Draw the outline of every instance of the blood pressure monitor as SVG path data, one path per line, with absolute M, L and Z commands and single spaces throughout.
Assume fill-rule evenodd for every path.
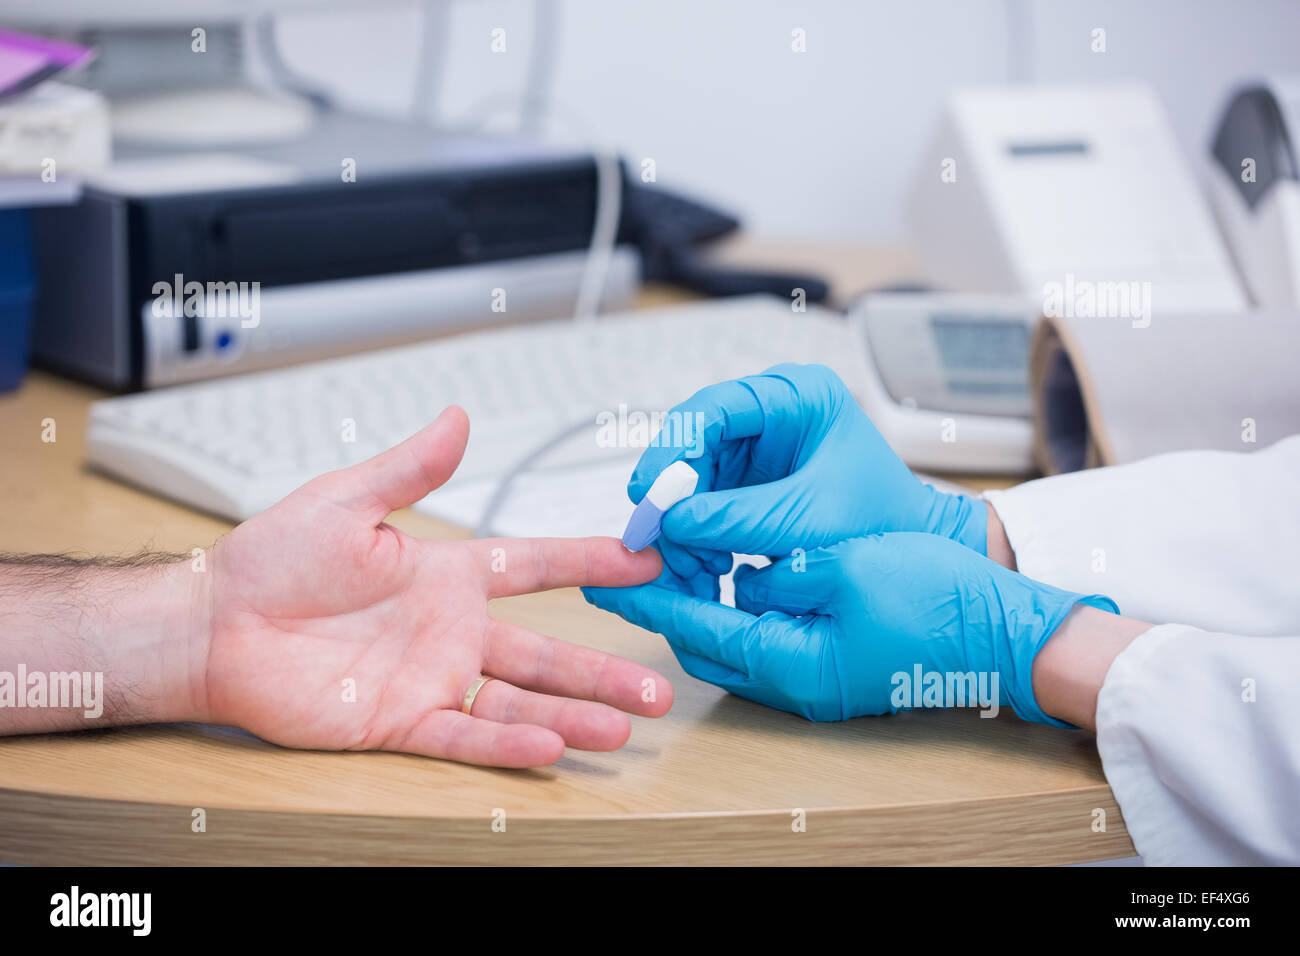
M 864 296 L 850 310 L 849 319 L 867 366 L 858 399 L 887 440 L 909 465 L 929 470 L 1021 475 L 1033 469 L 1031 413 L 1028 376 L 1029 351 L 1034 328 L 1041 314 L 1040 303 L 1022 296 L 952 293 L 880 293 Z

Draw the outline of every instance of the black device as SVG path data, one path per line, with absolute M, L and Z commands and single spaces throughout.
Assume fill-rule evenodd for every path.
M 597 164 L 593 154 L 510 140 L 456 140 L 395 122 L 327 113 L 301 142 L 246 148 L 228 167 L 268 171 L 254 182 L 227 182 L 227 167 L 210 163 L 178 189 L 173 181 L 197 162 L 182 150 L 119 150 L 119 162 L 87 186 L 77 205 L 36 210 L 31 217 L 39 271 L 33 342 L 34 359 L 47 367 L 115 389 L 147 388 L 274 366 L 426 337 L 440 327 L 454 328 L 491 319 L 494 290 L 509 292 L 503 318 L 558 317 L 569 313 L 586 263 L 597 205 Z M 246 305 L 256 291 L 259 316 L 230 315 L 226 291 L 215 309 L 177 308 L 188 295 L 167 285 L 236 288 Z M 605 301 L 616 306 L 628 301 L 637 279 L 637 252 L 623 244 L 610 264 Z M 147 171 L 156 167 L 178 171 L 155 184 Z
M 763 293 L 789 298 L 796 289 L 803 289 L 808 302 L 822 302 L 829 296 L 829 287 L 825 280 L 811 275 L 726 267 L 707 261 L 702 252 L 707 244 L 738 230 L 741 221 L 733 215 L 657 185 L 630 183 L 624 195 L 625 212 L 622 235 L 640 250 L 643 279 L 680 285 L 714 297 Z

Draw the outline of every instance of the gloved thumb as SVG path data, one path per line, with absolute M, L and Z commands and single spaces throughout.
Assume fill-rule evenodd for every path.
M 801 544 L 793 518 L 802 508 L 801 497 L 790 477 L 774 482 L 738 488 L 698 493 L 677 504 L 664 515 L 662 526 L 665 535 L 679 544 L 689 547 L 737 553 L 774 555 L 785 554 Z
M 823 587 L 819 576 L 809 573 L 798 557 L 761 568 L 745 565 L 738 567 L 733 577 L 736 608 L 759 617 L 770 610 L 796 615 L 825 612 L 829 592 Z

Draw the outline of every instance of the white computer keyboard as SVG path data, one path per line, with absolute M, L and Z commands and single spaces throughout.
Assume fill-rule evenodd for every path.
M 602 316 L 582 324 L 564 320 L 491 330 L 334 360 L 99 401 L 91 405 L 87 444 L 88 462 L 129 482 L 236 521 L 252 516 L 316 475 L 363 460 L 414 433 L 452 403 L 465 407 L 471 422 L 471 441 L 453 482 L 501 477 L 550 437 L 583 421 L 591 422 L 592 441 L 569 441 L 546 458 L 548 468 L 600 460 L 608 454 L 595 440 L 597 416 L 603 412 L 668 410 L 706 384 L 755 373 L 781 361 L 822 362 L 836 369 L 852 387 L 865 362 L 843 317 L 817 309 L 795 314 L 786 300 L 755 296 Z

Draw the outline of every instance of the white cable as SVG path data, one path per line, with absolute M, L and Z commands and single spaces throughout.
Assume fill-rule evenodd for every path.
M 284 58 L 276 34 L 276 20 L 274 14 L 262 14 L 253 21 L 251 29 L 253 44 L 261 65 L 266 72 L 273 86 L 306 100 L 318 108 L 330 108 L 333 99 L 323 86 L 292 69 Z
M 1033 78 L 1033 17 L 1028 0 L 1004 0 L 1004 12 L 1006 27 L 1007 57 L 1007 78 L 1009 83 L 1022 84 L 1031 82 Z
M 592 236 L 580 281 L 573 319 L 579 323 L 591 320 L 598 314 L 603 300 L 609 269 L 615 250 L 622 203 L 622 169 L 617 155 L 603 151 L 596 154 L 597 195 Z
M 519 127 L 523 133 L 535 135 L 540 133 L 546 121 L 557 68 L 561 19 L 558 0 L 534 0 L 533 33 L 520 108 Z
M 475 119 L 469 124 L 447 128 L 461 131 L 483 129 L 495 116 L 514 112 L 520 132 L 539 137 L 548 120 L 557 118 L 593 150 L 596 166 L 596 199 L 592 232 L 574 304 L 574 322 L 585 322 L 598 315 L 604 298 L 610 266 L 615 252 L 622 205 L 622 170 L 616 151 L 600 146 L 588 123 L 574 111 L 554 101 L 552 91 L 558 59 L 561 17 L 558 0 L 537 0 L 532 24 L 533 34 L 522 96 L 506 100 L 499 94 L 483 99 L 471 112 Z M 445 46 L 450 27 L 445 4 L 439 0 L 424 0 L 425 17 L 415 112 L 432 124 L 436 118 L 433 64 L 429 64 L 436 43 Z
M 531 40 L 522 94 L 512 108 L 517 118 L 517 129 L 532 136 L 540 133 L 547 119 L 558 60 L 559 34 L 561 19 L 558 0 L 535 0 Z M 450 0 L 421 0 L 421 33 L 412 103 L 412 116 L 436 126 L 440 80 L 445 71 L 445 63 L 451 31 Z
M 415 82 L 412 98 L 411 113 L 414 118 L 430 125 L 437 125 L 438 98 L 450 36 L 450 16 L 448 0 L 424 0 L 420 4 L 421 15 L 420 44 L 417 56 Z
M 548 120 L 558 119 L 582 140 L 594 145 L 590 124 L 572 110 L 555 101 L 551 93 L 558 48 L 559 16 L 558 5 L 552 0 L 540 0 L 534 20 L 534 40 L 523 96 L 505 103 L 499 95 L 480 100 L 472 123 L 455 128 L 461 131 L 484 128 L 496 116 L 509 112 L 517 113 L 519 131 L 539 136 Z M 595 158 L 596 198 L 592 232 L 575 302 L 574 323 L 584 324 L 593 320 L 602 305 L 610 266 L 615 251 L 622 206 L 623 178 L 617 151 L 589 144 Z M 508 498 L 517 479 L 552 450 L 592 425 L 592 418 L 559 429 L 526 454 L 500 478 L 478 522 L 474 537 L 490 535 L 493 522 Z
M 591 239 L 575 299 L 574 318 L 576 322 L 588 321 L 599 313 L 604 296 L 610 264 L 616 250 L 619 221 L 621 215 L 623 185 L 621 164 L 616 151 L 600 145 L 597 137 L 590 135 L 591 125 L 575 111 L 553 99 L 549 106 L 550 117 L 577 134 L 594 154 L 596 178 L 596 200 Z M 499 93 L 481 100 L 471 112 L 476 117 L 473 122 L 444 127 L 461 133 L 483 130 L 495 117 L 519 111 L 520 103 Z
M 533 468 L 536 463 L 554 449 L 563 445 L 572 438 L 592 428 L 596 417 L 595 412 L 589 417 L 571 423 L 556 431 L 520 458 L 499 480 L 475 527 L 473 537 L 478 538 L 493 536 L 492 527 L 498 513 L 508 498 L 517 479 Z
M 617 153 L 597 147 L 595 151 L 597 190 L 592 235 L 575 302 L 574 319 L 579 323 L 594 318 L 599 312 L 604 296 L 610 264 L 615 251 L 622 199 L 622 172 Z M 520 110 L 519 130 L 530 135 L 539 135 L 553 109 L 553 87 L 558 59 L 561 18 L 558 0 L 537 0 L 534 7 L 533 40 Z M 578 136 L 591 143 L 590 126 L 582 119 L 572 122 L 575 113 L 564 107 L 558 114 L 582 130 Z

